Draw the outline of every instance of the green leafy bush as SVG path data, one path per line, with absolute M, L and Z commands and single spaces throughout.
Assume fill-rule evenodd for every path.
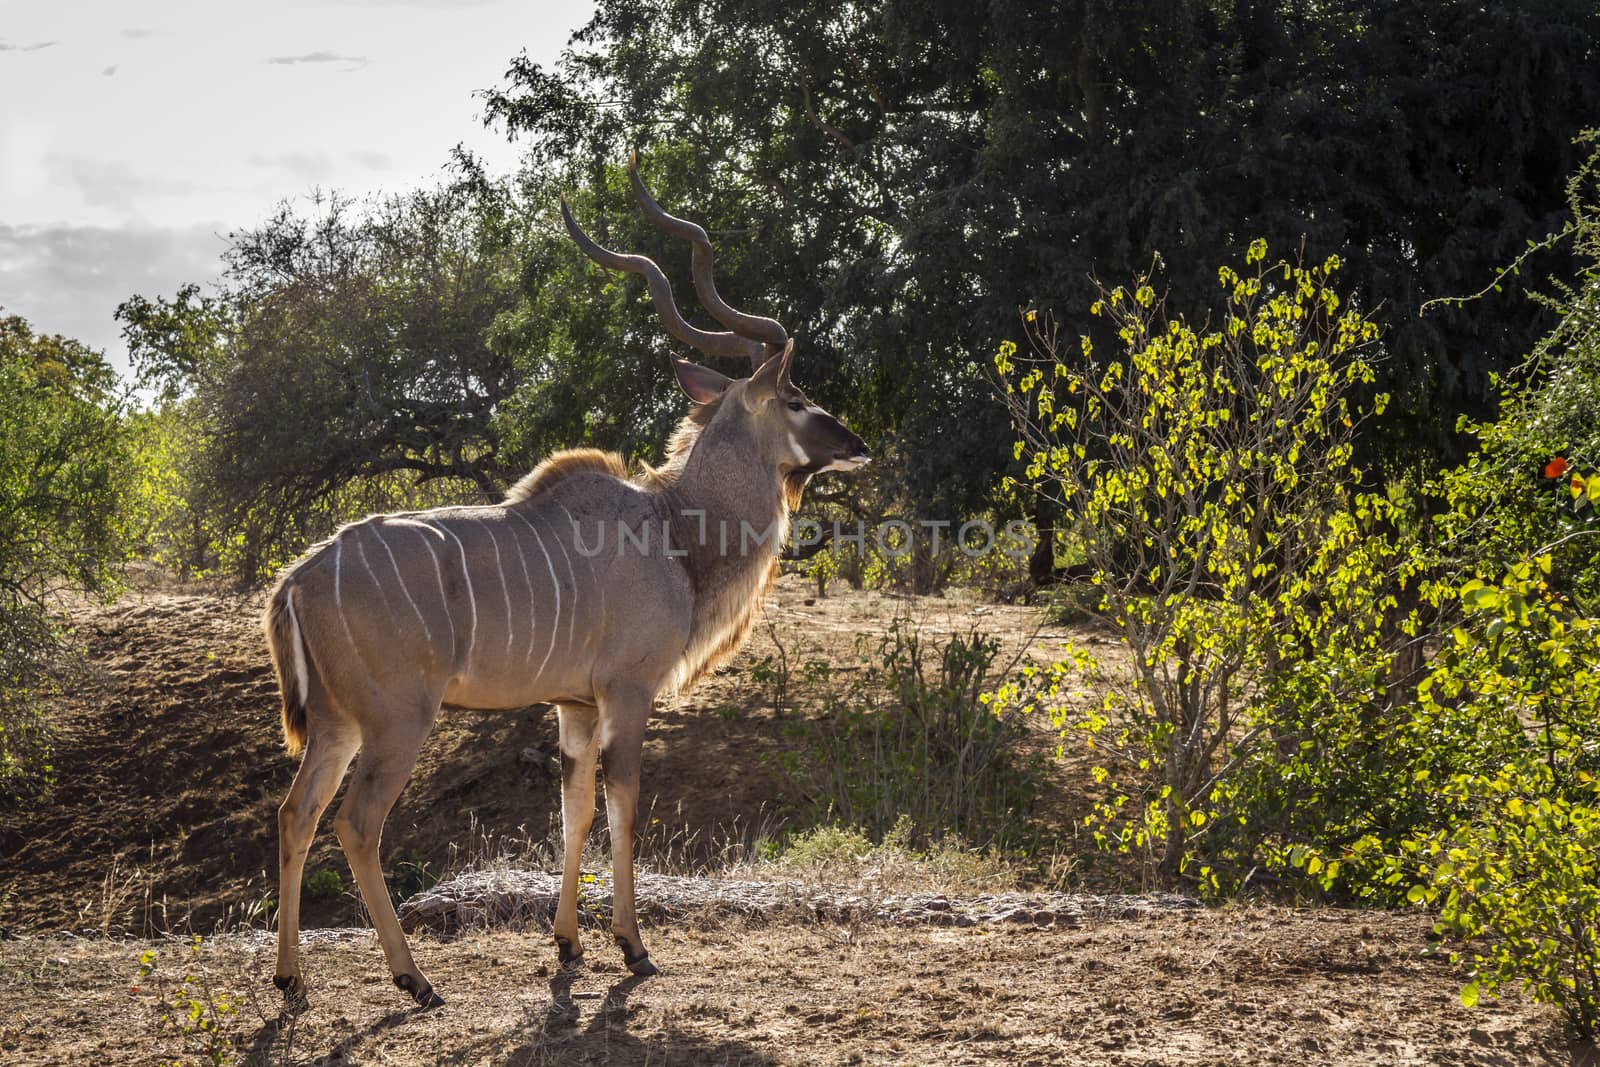
M 958 892 L 967 891 L 993 892 L 1016 885 L 1017 872 L 1006 855 L 997 850 L 972 848 L 956 837 L 944 837 L 920 846 L 913 840 L 917 835 L 910 817 L 904 815 L 876 842 L 862 829 L 827 824 L 791 835 L 776 844 L 765 860 L 786 873 L 803 872 L 808 881 L 863 881 L 910 890 Z
M 341 896 L 344 891 L 344 883 L 338 872 L 329 868 L 320 868 L 305 875 L 304 886 L 306 894 L 313 899 L 332 899 Z
M 1438 930 L 1467 939 L 1472 974 L 1461 996 L 1467 1004 L 1509 982 L 1521 982 L 1537 1000 L 1556 1004 L 1577 1036 L 1594 1037 L 1600 1011 L 1600 787 L 1600 623 L 1573 611 L 1570 600 L 1551 586 L 1552 559 L 1545 554 L 1512 566 L 1497 583 L 1472 578 L 1459 589 L 1464 615 L 1421 688 L 1419 710 L 1425 722 L 1449 718 L 1472 727 L 1476 765 L 1436 781 L 1434 822 L 1401 841 L 1396 851 L 1375 835 L 1356 849 L 1392 885 L 1411 883 L 1408 898 L 1440 907 Z
M 23 319 L 0 316 L 0 500 L 0 801 L 16 801 L 39 795 L 51 782 L 49 732 L 41 701 L 53 683 L 58 646 L 51 597 L 66 588 L 105 594 L 114 588 L 127 541 L 124 504 L 130 493 L 129 448 L 114 374 L 98 354 L 70 339 L 35 335 Z
M 1600 789 L 1586 772 L 1580 788 L 1562 788 L 1549 764 L 1525 760 L 1490 774 L 1457 777 L 1445 792 L 1471 814 L 1454 829 L 1433 836 L 1415 848 L 1426 879 L 1411 889 L 1411 899 L 1440 907 L 1438 931 L 1463 937 L 1472 949 L 1453 953 L 1453 960 L 1469 960 L 1469 979 L 1460 993 L 1463 1004 L 1469 1007 L 1506 984 L 1521 984 L 1536 1000 L 1558 1006 L 1575 1037 L 1593 1039 L 1600 1024 Z
M 1099 841 L 1148 858 L 1163 882 L 1211 877 L 1198 849 L 1237 770 L 1262 752 L 1292 750 L 1304 741 L 1296 702 L 1261 681 L 1290 675 L 1328 646 L 1325 631 L 1344 626 L 1353 592 L 1390 582 L 1394 553 L 1371 553 L 1372 537 L 1398 513 L 1387 498 L 1364 491 L 1351 446 L 1357 425 L 1387 402 L 1377 395 L 1364 408 L 1355 397 L 1374 377 L 1364 353 L 1376 340 L 1377 326 L 1346 305 L 1334 286 L 1337 256 L 1318 265 L 1268 260 L 1265 242 L 1255 241 L 1242 271 L 1225 266 L 1217 273 L 1226 297 L 1218 325 L 1197 327 L 1167 307 L 1150 276 L 1101 293 L 1089 311 L 1107 326 L 1069 347 L 1059 344 L 1054 320 L 1028 313 L 1028 354 L 1007 342 L 995 358 L 1003 395 L 1018 434 L 1015 450 L 1031 487 L 1058 510 L 1084 554 L 1097 613 L 1120 633 L 1135 675 L 1087 713 L 1061 701 L 1056 682 L 1046 693 L 1059 723 L 1081 729 L 1108 762 L 1095 773 L 1113 786 L 1094 819 Z M 1356 634 L 1352 654 L 1364 657 L 1389 635 L 1377 621 L 1400 605 L 1386 590 L 1365 632 Z M 1345 686 L 1370 690 L 1380 670 L 1365 658 L 1343 676 Z M 1058 664 L 1059 673 L 1081 672 L 1092 663 L 1087 656 Z

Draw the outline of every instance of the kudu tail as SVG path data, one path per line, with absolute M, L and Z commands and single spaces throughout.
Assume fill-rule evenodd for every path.
M 292 585 L 287 581 L 280 581 L 271 594 L 263 622 L 282 699 L 281 716 L 286 748 L 291 755 L 298 755 L 304 747 L 307 729 L 307 702 L 310 683 L 309 666 L 303 639 L 291 597 Z

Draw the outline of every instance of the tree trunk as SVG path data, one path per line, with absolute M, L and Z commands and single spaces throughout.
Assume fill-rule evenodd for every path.
M 1033 589 L 1037 590 L 1054 583 L 1057 578 L 1055 563 L 1055 516 L 1042 502 L 1035 509 L 1033 519 L 1036 531 L 1036 541 L 1028 563 L 1029 580 Z

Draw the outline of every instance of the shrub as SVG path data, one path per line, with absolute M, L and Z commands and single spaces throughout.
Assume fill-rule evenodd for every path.
M 70 339 L 35 335 L 22 318 L 0 316 L 0 498 L 0 801 L 16 801 L 39 795 L 51 782 L 49 731 L 40 703 L 53 678 L 58 636 L 49 608 L 54 594 L 69 587 L 103 594 L 113 589 L 127 539 L 121 511 L 129 490 L 127 439 L 113 372 L 99 355 Z
M 1472 724 L 1474 765 L 1438 781 L 1434 821 L 1400 842 L 1397 850 L 1375 835 L 1355 850 L 1397 886 L 1410 879 L 1409 899 L 1440 906 L 1439 931 L 1463 936 L 1472 945 L 1470 979 L 1461 996 L 1468 1005 L 1507 982 L 1520 981 L 1538 1000 L 1557 1004 L 1577 1036 L 1593 1038 L 1600 1012 L 1600 786 L 1600 622 L 1573 612 L 1569 600 L 1550 585 L 1553 563 L 1548 554 L 1515 565 L 1496 583 L 1473 578 L 1459 589 L 1465 615 L 1421 688 L 1420 717 Z
M 344 891 L 344 885 L 341 877 L 336 870 L 322 868 L 309 873 L 305 878 L 304 887 L 308 896 L 314 899 L 332 899 L 341 896 Z
M 926 634 L 906 619 L 897 619 L 875 646 L 856 648 L 861 667 L 842 690 L 828 694 L 817 714 L 795 723 L 803 755 L 791 759 L 788 769 L 811 800 L 819 820 L 859 828 L 878 842 L 905 821 L 916 841 L 934 841 L 951 834 L 979 844 L 1016 842 L 1028 834 L 1026 819 L 1042 789 L 1042 759 L 1030 741 L 1020 700 L 998 708 L 984 698 L 986 691 L 1004 680 L 1011 669 L 997 663 L 1001 643 L 975 629 L 930 647 Z
M 1351 444 L 1358 423 L 1385 405 L 1380 395 L 1364 411 L 1352 396 L 1374 376 L 1362 353 L 1376 339 L 1377 327 L 1345 304 L 1333 286 L 1337 256 L 1317 265 L 1268 260 L 1264 241 L 1251 244 L 1243 272 L 1224 266 L 1218 273 L 1227 299 L 1219 327 L 1196 327 L 1168 309 L 1151 276 L 1101 293 L 1089 312 L 1105 322 L 1114 355 L 1104 358 L 1088 334 L 1067 352 L 1050 317 L 1028 313 L 1029 354 L 1007 342 L 995 358 L 1003 396 L 1019 436 L 1015 449 L 1031 487 L 1059 511 L 1084 553 L 1098 613 L 1119 632 L 1131 656 L 1135 679 L 1085 716 L 1055 706 L 1060 721 L 1081 727 L 1114 762 L 1096 774 L 1119 774 L 1113 798 L 1100 809 L 1100 839 L 1116 848 L 1147 853 L 1163 882 L 1199 876 L 1190 843 L 1211 819 L 1206 809 L 1235 768 L 1265 745 L 1294 745 L 1297 723 L 1274 720 L 1287 706 L 1260 692 L 1257 679 L 1289 671 L 1316 649 L 1302 621 L 1327 616 L 1321 605 L 1389 509 L 1384 498 L 1363 494 Z
M 1004 856 L 994 850 L 973 849 L 956 837 L 944 837 L 919 848 L 914 842 L 916 831 L 909 817 L 903 815 L 876 844 L 862 829 L 827 824 L 787 837 L 768 860 L 783 871 L 803 871 L 809 880 L 835 880 L 864 881 L 905 890 L 994 892 L 1015 886 L 1018 875 Z
M 215 989 L 209 975 L 199 962 L 203 939 L 194 934 L 188 947 L 188 958 L 180 968 L 182 976 L 173 981 L 159 965 L 159 953 L 154 949 L 145 951 L 140 958 L 138 981 L 154 984 L 156 988 L 157 1010 L 163 1027 L 178 1037 L 186 1053 L 197 1055 L 201 1061 L 220 1067 L 234 1062 L 237 1054 L 236 1042 L 228 1031 L 227 1018 L 238 1010 L 227 996 Z
M 1507 983 L 1520 983 L 1536 1001 L 1557 1005 L 1575 1037 L 1593 1039 L 1600 1024 L 1600 789 L 1587 773 L 1579 789 L 1561 789 L 1549 764 L 1524 760 L 1489 774 L 1457 777 L 1446 792 L 1472 814 L 1456 828 L 1432 836 L 1413 850 L 1421 859 L 1425 880 L 1411 889 L 1411 899 L 1440 906 L 1438 931 L 1466 938 L 1473 950 L 1453 953 L 1454 961 L 1470 955 L 1469 979 L 1460 994 L 1467 1008 Z

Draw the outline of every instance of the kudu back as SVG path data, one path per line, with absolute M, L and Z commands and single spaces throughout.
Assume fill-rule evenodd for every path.
M 683 321 L 662 271 L 648 258 L 610 252 L 588 238 L 561 204 L 568 231 L 584 252 L 604 266 L 644 275 L 657 313 L 672 336 L 710 355 L 749 359 L 750 375 L 740 380 L 674 357 L 674 374 L 694 405 L 671 439 L 665 465 L 631 477 L 617 456 L 592 450 L 563 451 L 544 461 L 498 504 L 379 515 L 345 527 L 285 571 L 271 593 L 263 621 L 281 689 L 285 741 L 302 762 L 280 812 L 280 909 L 276 982 L 290 1011 L 307 1004 L 297 951 L 302 870 L 317 823 L 358 753 L 360 761 L 333 822 L 396 981 L 424 1007 L 443 1002 L 415 963 L 395 914 L 378 860 L 380 833 L 443 703 L 490 710 L 556 704 L 561 748 L 564 865 L 554 936 L 563 966 L 581 959 L 576 898 L 582 848 L 592 819 L 597 762 L 602 769 L 613 856 L 613 934 L 633 974 L 657 973 L 638 934 L 631 859 L 643 737 L 657 695 L 689 684 L 739 648 L 773 574 L 791 510 L 812 474 L 856 468 L 869 458 L 861 440 L 796 389 L 788 377 L 794 347 L 780 323 L 729 308 L 714 290 L 710 239 L 698 225 L 665 214 L 642 185 L 634 159 L 629 172 L 637 199 L 657 228 L 692 242 L 695 292 L 726 331 L 703 331 Z

